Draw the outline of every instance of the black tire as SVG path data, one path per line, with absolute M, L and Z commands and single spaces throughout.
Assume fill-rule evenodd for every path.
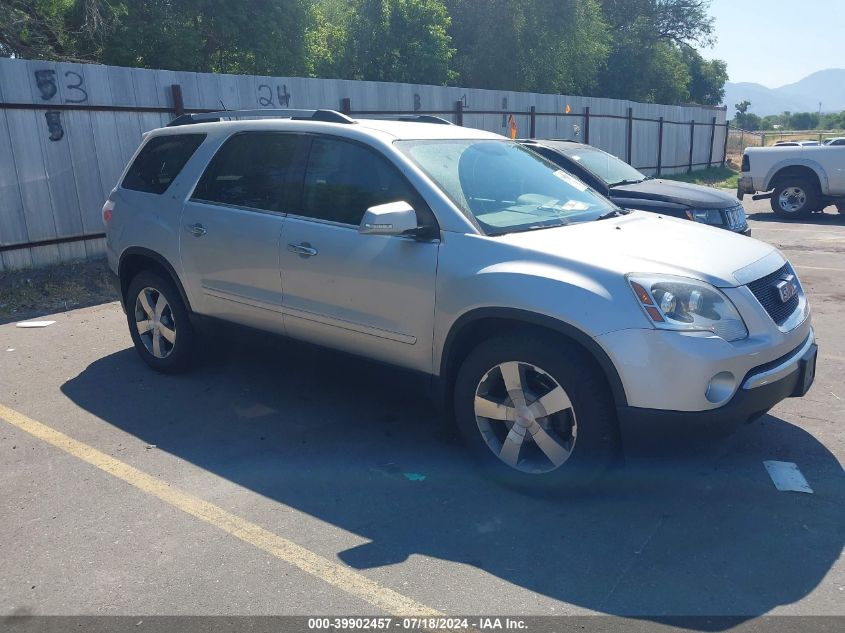
M 603 375 L 592 358 L 579 347 L 559 337 L 529 334 L 522 336 L 499 336 L 484 341 L 467 356 L 459 370 L 454 387 L 454 409 L 457 426 L 468 449 L 490 475 L 500 481 L 531 491 L 554 491 L 579 489 L 589 486 L 617 460 L 620 454 L 620 438 L 613 399 Z M 482 425 L 489 423 L 487 435 L 507 433 L 514 427 L 510 422 L 477 418 L 475 406 L 477 390 L 482 389 L 481 379 L 495 380 L 496 366 L 513 360 L 520 364 L 520 376 L 528 379 L 522 372 L 540 369 L 562 387 L 572 406 L 563 413 L 542 419 L 545 425 L 561 424 L 560 420 L 551 422 L 554 417 L 562 416 L 571 424 L 573 417 L 577 424 L 577 433 L 568 458 L 560 465 L 544 472 L 527 472 L 505 463 L 488 443 L 481 431 Z M 518 450 L 518 463 L 522 463 L 526 451 L 542 461 L 540 446 L 534 442 L 526 439 Z M 513 404 L 508 392 L 504 392 L 504 402 Z M 567 439 L 566 434 L 555 432 L 554 437 Z M 500 430 L 495 424 L 507 425 Z
M 816 184 L 805 178 L 783 178 L 776 183 L 770 202 L 771 207 L 775 214 L 782 218 L 791 219 L 807 216 L 822 207 L 821 195 Z M 786 197 L 784 201 L 780 200 L 782 195 Z M 794 196 L 789 194 L 794 192 Z
M 194 344 L 197 337 L 190 319 L 188 311 L 175 285 L 169 280 L 152 271 L 142 271 L 132 279 L 127 290 L 125 304 L 127 308 L 127 322 L 135 348 L 142 360 L 155 370 L 162 373 L 176 373 L 188 369 L 194 359 Z M 163 324 L 176 333 L 174 343 L 170 343 L 161 336 L 158 350 L 166 351 L 165 357 L 157 357 L 147 346 L 151 344 L 152 334 L 142 336 L 136 321 L 144 316 L 143 308 L 139 307 L 139 295 L 148 289 L 152 291 L 150 294 L 154 300 L 160 295 L 164 297 L 167 306 L 160 318 Z

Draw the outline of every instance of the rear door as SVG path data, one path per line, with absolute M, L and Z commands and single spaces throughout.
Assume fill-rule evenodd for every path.
M 300 184 L 303 164 L 301 148 L 304 139 L 301 135 L 275 132 L 243 132 L 228 138 L 208 166 L 182 213 L 180 248 L 184 276 L 192 291 L 192 305 L 198 313 L 275 332 L 284 332 L 281 310 L 282 287 L 279 271 L 279 242 L 284 222 L 284 206 L 292 183 Z
M 306 171 L 301 201 L 290 209 L 282 232 L 281 264 L 286 331 L 292 336 L 423 371 L 431 371 L 435 282 L 439 240 L 419 241 L 403 237 L 359 234 L 358 227 L 365 210 L 371 206 L 402 200 L 414 206 L 421 224 L 436 225 L 433 214 L 398 169 L 376 150 L 358 143 L 334 137 L 317 136 L 313 141 Z

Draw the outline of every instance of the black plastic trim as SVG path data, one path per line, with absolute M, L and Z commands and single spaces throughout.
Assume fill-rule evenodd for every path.
M 549 316 L 515 308 L 491 307 L 475 309 L 461 316 L 452 326 L 444 344 L 441 357 L 439 378 L 441 382 L 454 375 L 454 369 L 452 355 L 455 342 L 459 340 L 461 332 L 472 323 L 485 319 L 505 319 L 524 324 L 542 327 L 559 333 L 582 345 L 592 356 L 600 366 L 608 382 L 616 407 L 627 407 L 627 399 L 621 379 L 613 363 L 607 354 L 593 338 L 576 327 Z
M 188 297 L 180 280 L 174 268 L 167 259 L 158 253 L 149 249 L 141 247 L 128 247 L 121 255 L 118 267 L 121 286 L 121 302 L 124 303 L 123 290 L 123 282 L 125 281 L 128 286 L 129 280 L 123 280 L 123 267 L 127 257 L 136 255 L 145 257 L 150 259 L 161 265 L 167 271 L 178 290 L 188 312 L 192 312 L 191 306 Z M 124 305 L 124 311 L 127 306 Z

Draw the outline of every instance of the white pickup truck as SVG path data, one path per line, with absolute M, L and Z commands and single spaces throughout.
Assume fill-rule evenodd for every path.
M 742 175 L 738 183 L 737 196 L 741 201 L 745 194 L 753 194 L 754 199 L 770 198 L 772 210 L 781 217 L 793 218 L 819 211 L 831 204 L 835 204 L 840 213 L 845 213 L 845 146 L 791 146 L 746 148 L 742 161 Z

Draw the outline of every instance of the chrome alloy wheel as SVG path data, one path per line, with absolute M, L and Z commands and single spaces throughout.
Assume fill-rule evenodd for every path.
M 778 204 L 782 210 L 789 213 L 793 213 L 802 209 L 806 203 L 807 198 L 806 193 L 801 187 L 791 186 L 783 189 L 778 197 Z
M 577 435 L 577 423 L 573 406 L 567 393 L 553 377 L 540 368 L 528 363 L 510 361 L 499 364 L 486 373 L 477 386 L 474 405 L 477 426 L 489 449 L 502 461 L 519 471 L 538 474 L 552 471 L 560 467 L 570 458 L 575 446 Z
M 141 340 L 148 352 L 157 358 L 162 359 L 168 357 L 173 351 L 176 340 L 176 326 L 171 307 L 163 293 L 153 287 L 145 287 L 137 296 L 134 309 L 134 314 L 137 330 Z

